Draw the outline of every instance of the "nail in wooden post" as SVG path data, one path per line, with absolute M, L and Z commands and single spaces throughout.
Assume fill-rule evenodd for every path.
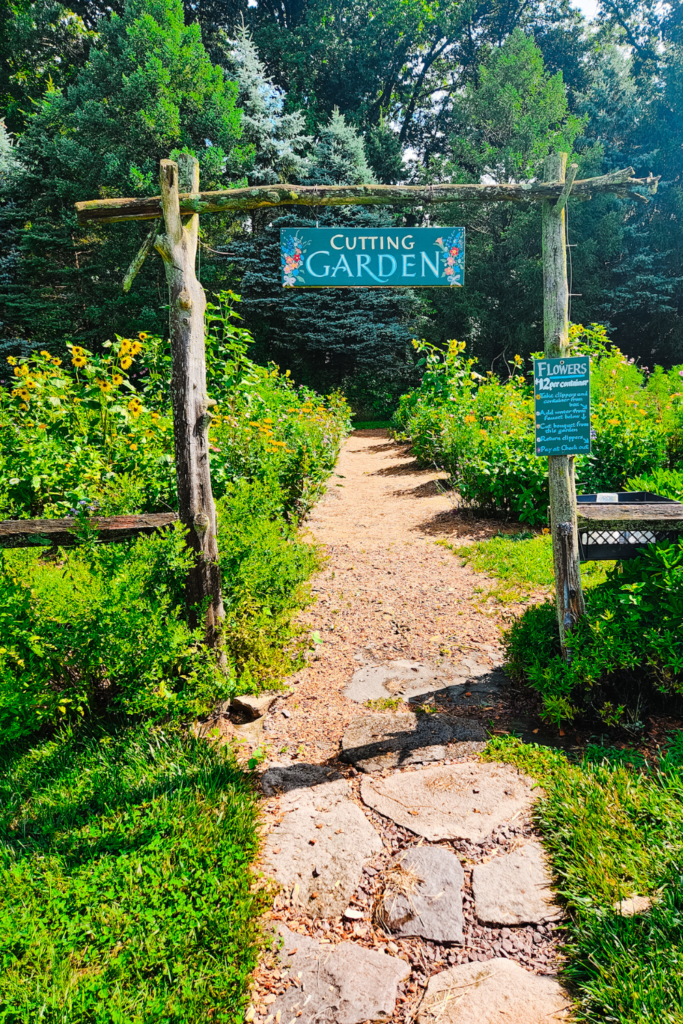
M 576 164 L 570 168 L 570 177 L 566 179 L 567 154 L 551 154 L 546 158 L 544 166 L 544 181 L 567 182 L 560 200 L 544 200 L 542 210 L 542 240 L 544 287 L 544 354 L 549 357 L 569 356 L 568 288 L 566 254 L 565 209 L 569 189 L 576 173 Z M 560 639 L 564 652 L 566 635 L 585 612 L 580 573 L 574 469 L 574 456 L 550 456 L 548 461 L 552 540 Z
M 204 291 L 195 274 L 199 221 L 197 213 L 182 220 L 179 205 L 179 169 L 188 181 L 184 183 L 186 191 L 199 192 L 199 165 L 196 158 L 182 154 L 177 163 L 167 160 L 161 160 L 160 174 L 165 233 L 156 239 L 155 247 L 163 258 L 169 290 L 172 363 L 171 395 L 174 423 L 175 458 L 180 521 L 189 528 L 188 541 L 196 555 L 196 563 L 187 580 L 187 599 L 190 606 L 207 601 L 206 620 L 207 641 L 214 646 L 219 642 L 220 623 L 224 616 L 217 559 L 216 516 L 211 484 L 208 447 L 209 407 L 206 385 L 204 318 L 206 303 Z

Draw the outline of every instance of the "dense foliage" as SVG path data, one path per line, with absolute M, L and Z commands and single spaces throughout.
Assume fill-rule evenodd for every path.
M 247 1003 L 245 983 L 256 962 L 259 943 L 259 914 L 265 907 L 265 892 L 254 886 L 249 866 L 257 853 L 257 799 L 248 776 L 238 768 L 229 750 L 187 740 L 162 728 L 108 726 L 71 732 L 66 730 L 49 740 L 4 748 L 0 764 L 0 1018 L 28 1024 L 40 1019 L 73 1024 L 177 1024 L 209 1020 L 233 1024 L 243 1021 Z
M 669 735 L 657 764 L 648 764 L 640 750 L 607 748 L 591 743 L 573 763 L 560 751 L 541 746 L 524 744 L 512 737 L 493 738 L 483 756 L 489 760 L 507 762 L 533 777 L 544 791 L 534 810 L 554 872 L 556 891 L 568 911 L 563 952 L 567 958 L 563 973 L 572 986 L 574 1018 L 587 1024 L 601 1024 L 606 1020 L 643 1024 L 678 1024 L 683 1003 L 683 895 L 680 876 L 683 829 L 681 793 L 683 785 L 683 734 L 678 730 Z M 618 901 L 637 895 L 649 897 L 654 903 L 649 913 L 626 917 L 618 913 Z
M 64 337 L 94 350 L 112 322 L 129 336 L 144 328 L 162 332 L 163 275 L 157 257 L 148 259 L 130 294 L 118 290 L 126 268 L 147 230 L 145 225 L 125 224 L 84 231 L 74 221 L 72 202 L 78 198 L 154 192 L 156 159 L 186 145 L 198 153 L 205 188 L 250 182 L 347 180 L 348 157 L 330 180 L 325 141 L 334 122 L 355 138 L 366 180 L 423 182 L 527 179 L 540 174 L 544 154 L 560 146 L 579 162 L 579 177 L 632 165 L 638 175 L 662 174 L 658 195 L 647 206 L 609 195 L 569 205 L 573 318 L 608 324 L 620 348 L 646 365 L 682 362 L 681 175 L 681 18 L 677 8 L 641 0 L 604 0 L 592 27 L 564 1 L 544 0 L 430 5 L 392 0 L 343 4 L 332 17 L 323 0 L 292 3 L 158 0 L 60 4 L 59 0 L 11 0 L 1 10 L 0 111 L 11 134 L 0 128 L 0 224 L 6 244 L 0 263 L 0 353 L 18 354 L 37 344 L 60 356 Z M 498 372 L 517 352 L 525 358 L 542 344 L 540 212 L 535 205 L 500 204 L 478 207 L 470 205 L 384 212 L 392 223 L 466 225 L 468 242 L 466 287 L 419 293 L 338 292 L 291 296 L 278 287 L 275 211 L 259 211 L 250 217 L 205 217 L 202 222 L 202 278 L 213 288 L 236 286 L 245 293 L 247 322 L 257 338 L 259 361 L 274 358 L 304 382 L 322 389 L 342 385 L 363 414 L 384 415 L 414 378 L 406 340 L 412 333 L 444 348 L 449 337 L 459 337 L 484 368 Z M 313 221 L 344 223 L 347 213 L 313 210 Z
M 68 364 L 44 351 L 28 358 L 8 358 L 13 386 L 0 391 L 0 507 L 5 517 L 61 516 L 76 511 L 80 545 L 61 554 L 50 549 L 6 552 L 0 560 L 0 612 L 3 640 L 0 650 L 0 732 L 6 741 L 46 725 L 105 709 L 186 721 L 236 692 L 276 685 L 302 650 L 291 617 L 309 598 L 305 582 L 319 563 L 317 549 L 296 539 L 297 521 L 318 497 L 335 461 L 348 421 L 348 409 L 337 395 L 324 400 L 272 367 L 259 367 L 248 358 L 249 332 L 235 324 L 234 296 L 225 294 L 209 308 L 208 384 L 217 404 L 211 428 L 212 474 L 218 502 L 219 544 L 226 616 L 224 636 L 230 671 L 224 677 L 186 620 L 182 589 L 189 562 L 181 528 L 123 545 L 99 545 L 91 515 L 176 508 L 171 411 L 168 405 L 170 358 L 167 345 L 158 337 L 118 338 L 98 355 L 72 345 Z
M 669 695 L 683 694 L 683 644 L 680 627 L 683 612 L 683 543 L 667 542 L 648 547 L 640 557 L 619 563 L 607 573 L 607 578 L 586 593 L 587 612 L 567 636 L 568 660 L 560 655 L 554 601 L 531 607 L 511 627 L 505 640 L 510 674 L 526 682 L 541 694 L 544 718 L 557 723 L 587 712 L 598 715 L 606 724 L 642 727 L 641 716 L 651 699 L 652 690 Z
M 427 342 L 414 343 L 422 356 L 423 376 L 420 387 L 402 398 L 393 423 L 400 434 L 410 439 L 417 457 L 447 470 L 464 503 L 490 513 L 511 516 L 534 525 L 546 521 L 548 501 L 547 459 L 535 454 L 532 375 L 524 373 L 524 360 L 518 355 L 509 363 L 507 380 L 490 372 L 483 376 L 474 369 L 476 361 L 464 355 L 462 343 L 452 342 L 446 355 Z M 604 329 L 594 324 L 589 328 L 573 326 L 570 333 L 573 351 L 591 354 L 591 389 L 592 449 L 590 455 L 576 456 L 577 490 L 584 493 L 626 489 L 629 479 L 665 466 L 675 466 L 683 456 L 683 383 L 680 366 L 665 372 L 660 366 L 647 373 L 608 342 Z

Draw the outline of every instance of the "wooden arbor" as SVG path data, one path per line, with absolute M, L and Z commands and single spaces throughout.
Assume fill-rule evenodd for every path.
M 252 187 L 216 192 L 200 192 L 198 162 L 189 156 L 160 161 L 161 196 L 141 199 L 106 199 L 76 203 L 80 224 L 104 224 L 129 220 L 163 220 L 163 232 L 156 222 L 125 277 L 124 287 L 127 291 L 150 250 L 155 247 L 164 260 L 171 306 L 172 399 L 180 520 L 188 529 L 188 538 L 198 558 L 188 583 L 188 597 L 191 603 L 207 603 L 207 638 L 216 642 L 223 610 L 217 564 L 216 523 L 209 468 L 208 437 L 211 401 L 207 395 L 204 348 L 204 293 L 195 273 L 199 214 L 292 206 L 387 205 L 430 206 L 458 201 L 491 202 L 543 202 L 544 342 L 547 356 L 561 356 L 569 354 L 565 211 L 569 195 L 581 201 L 606 192 L 648 201 L 636 188 L 656 190 L 658 178 L 636 179 L 632 168 L 576 182 L 576 164 L 566 173 L 567 154 L 553 154 L 546 159 L 544 181 L 520 184 L 405 186 L 374 185 L 305 187 L 287 184 Z M 559 628 L 561 639 L 584 612 L 579 565 L 573 456 L 549 457 L 551 517 Z

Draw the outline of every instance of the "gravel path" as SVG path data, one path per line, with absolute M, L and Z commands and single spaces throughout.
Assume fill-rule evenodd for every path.
M 306 939 L 306 961 L 314 956 L 312 949 L 347 950 L 362 947 L 400 959 L 411 968 L 407 977 L 393 976 L 382 1005 L 371 1018 L 408 1024 L 424 1014 L 433 990 L 425 995 L 429 979 L 451 969 L 472 972 L 469 965 L 510 959 L 548 988 L 560 964 L 557 924 L 551 920 L 509 927 L 483 924 L 477 917 L 472 888 L 472 869 L 512 853 L 538 838 L 527 812 L 496 828 L 481 843 L 455 838 L 429 844 L 416 833 L 365 805 L 360 794 L 361 773 L 340 758 L 342 736 L 351 722 L 366 713 L 362 705 L 342 693 L 360 666 L 405 660 L 447 671 L 462 661 L 494 671 L 501 662 L 500 631 L 504 621 L 498 608 L 482 606 L 481 589 L 490 581 L 460 565 L 460 560 L 435 542 L 465 543 L 494 535 L 502 526 L 457 511 L 439 483 L 444 474 L 419 468 L 405 446 L 389 440 L 386 430 L 356 431 L 346 442 L 326 494 L 305 526 L 313 539 L 324 546 L 329 560 L 312 585 L 318 600 L 302 619 L 320 641 L 304 669 L 291 680 L 292 693 L 275 701 L 264 718 L 264 735 L 270 756 L 263 769 L 295 771 L 299 765 L 325 766 L 347 782 L 325 783 L 347 788 L 337 800 L 353 801 L 380 837 L 383 850 L 358 865 L 360 880 L 345 915 L 321 920 L 299 905 L 297 885 L 280 888 L 270 916 L 290 947 L 297 933 Z M 462 894 L 464 941 L 448 943 L 393 937 L 378 922 L 377 911 L 388 870 L 402 851 L 427 846 L 441 846 L 455 853 L 465 873 Z M 329 968 L 325 986 L 338 1002 L 322 1008 L 305 993 L 306 974 L 284 964 L 284 952 L 266 954 L 256 974 L 247 1019 L 270 1024 L 317 1021 L 323 1024 L 361 1020 L 344 993 L 349 982 Z M 451 717 L 474 716 L 489 729 L 505 729 L 520 711 L 509 695 L 495 693 L 484 708 L 469 703 L 470 693 L 465 685 L 457 703 L 446 695 L 434 702 Z M 326 810 L 311 803 L 295 807 L 297 793 L 271 797 L 265 808 L 266 829 L 273 837 L 288 812 L 312 818 Z M 436 1012 L 444 1024 L 470 1020 L 463 1009 Z M 422 770 L 413 765 L 373 775 L 377 779 Z M 315 837 L 306 840 L 313 871 L 317 876 Z M 447 764 L 477 763 L 476 755 L 450 759 Z M 509 998 L 497 992 L 492 974 L 493 1000 Z M 493 1019 L 505 1019 L 506 1009 L 496 1009 Z M 539 1003 L 539 1021 L 550 1011 Z M 524 1011 L 524 1021 L 530 1024 L 537 1018 Z M 409 705 L 400 703 L 392 710 L 407 711 Z

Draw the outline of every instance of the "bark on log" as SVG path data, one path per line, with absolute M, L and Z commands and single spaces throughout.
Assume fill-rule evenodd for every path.
M 197 190 L 179 195 L 180 215 L 242 211 L 286 205 L 304 206 L 371 205 L 428 205 L 461 202 L 482 202 L 559 200 L 564 182 L 557 179 L 552 181 L 515 184 L 439 184 L 431 186 L 373 185 L 343 186 L 302 186 L 286 184 L 242 188 L 223 191 L 201 193 Z M 162 196 L 145 198 L 126 198 L 84 201 L 75 203 L 79 224 L 110 223 L 121 221 L 153 219 L 162 217 Z M 612 193 L 647 202 L 645 197 L 633 189 L 646 186 L 650 192 L 655 192 L 659 178 L 633 178 L 634 170 L 630 167 L 613 173 L 574 182 L 572 198 L 589 199 L 595 194 Z
M 78 521 L 74 516 L 61 519 L 21 520 L 10 520 L 0 521 L 0 548 L 16 548 L 38 546 L 66 547 L 76 545 L 78 541 L 77 533 Z M 98 541 L 104 543 L 117 543 L 144 535 L 149 535 L 176 522 L 178 518 L 177 513 L 153 513 L 151 514 L 125 515 L 110 517 L 92 517 L 89 521 L 91 526 L 98 530 Z
M 552 540 L 559 632 L 563 651 L 567 634 L 585 612 L 580 573 L 574 467 L 574 456 L 550 456 L 548 461 Z M 546 158 L 544 169 L 546 180 L 566 182 L 558 201 L 544 200 L 542 216 L 542 239 L 544 286 L 544 349 L 547 357 L 561 357 L 569 354 L 568 292 L 566 250 L 565 209 L 568 195 L 573 193 L 572 181 L 577 167 L 572 165 L 569 178 L 565 181 L 567 154 L 552 154 Z
M 188 577 L 187 598 L 189 606 L 206 604 L 206 641 L 213 646 L 219 642 L 220 624 L 224 615 L 217 558 L 216 515 L 211 485 L 208 447 L 209 407 L 206 385 L 204 317 L 206 302 L 204 291 L 195 273 L 199 217 L 193 214 L 183 223 L 178 199 L 179 166 L 170 160 L 161 160 L 160 173 L 165 231 L 154 243 L 163 260 L 169 289 L 172 362 L 171 396 L 174 422 L 175 457 L 180 521 L 189 528 L 188 540 L 196 554 L 196 565 Z M 183 154 L 178 161 L 184 174 L 190 177 L 192 192 L 199 191 L 199 165 L 197 159 Z

